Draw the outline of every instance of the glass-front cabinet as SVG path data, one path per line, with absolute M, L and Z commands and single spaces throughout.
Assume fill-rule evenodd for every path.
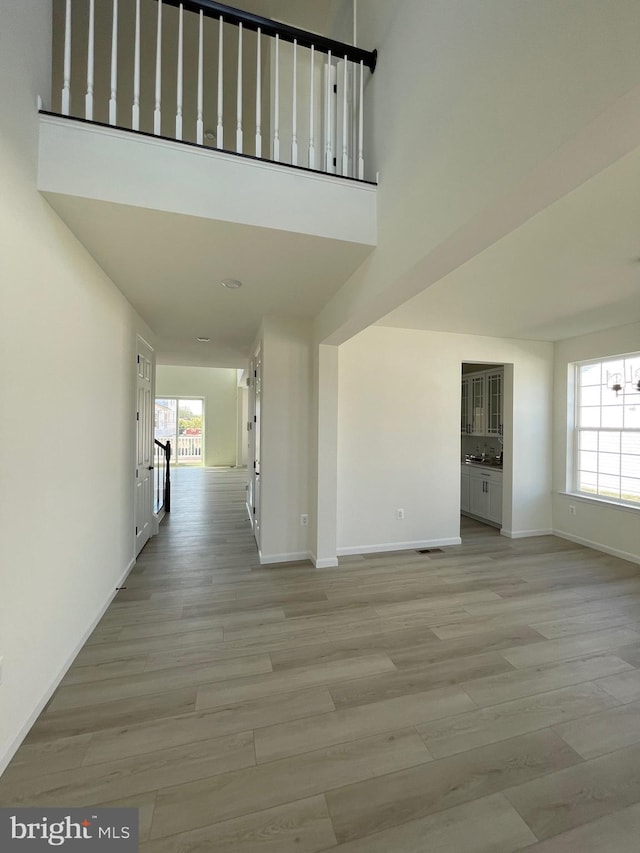
M 487 411 L 486 431 L 488 435 L 496 435 L 501 436 L 503 432 L 503 370 L 487 372 L 486 377 Z
M 503 432 L 503 368 L 466 374 L 462 379 L 461 402 L 461 434 L 485 436 L 501 436 Z

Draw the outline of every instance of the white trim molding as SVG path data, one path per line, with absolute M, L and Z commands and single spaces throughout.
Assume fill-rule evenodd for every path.
M 456 545 L 460 545 L 462 541 L 460 537 L 454 537 L 452 538 L 407 542 L 385 543 L 370 545 L 351 546 L 336 549 L 338 556 L 347 556 L 374 553 L 428 549 L 432 548 Z
M 339 566 L 339 562 L 337 558 L 317 558 L 313 553 L 310 557 L 313 564 L 316 569 L 320 569 L 335 568 Z
M 552 534 L 558 537 L 587 547 L 636 564 L 640 564 L 640 556 L 632 553 L 609 547 L 600 543 L 570 534 L 560 530 L 554 530 Z
M 0 777 L 6 769 L 25 738 L 53 695 L 81 650 L 101 620 L 117 594 L 117 589 L 114 589 L 113 593 L 105 602 L 91 622 L 63 664 L 44 691 L 42 696 L 20 730 L 18 734 L 7 746 L 4 753 L 0 757 Z M 126 568 L 116 586 L 121 588 L 136 563 L 135 556 Z
M 312 555 L 308 552 L 294 552 L 279 554 L 264 555 L 260 550 L 259 553 L 259 561 L 261 565 L 271 565 L 280 563 L 303 562 L 313 562 Z
M 518 539 L 543 536 L 554 535 L 554 531 L 551 529 L 538 529 L 530 530 L 512 531 L 502 528 L 500 531 L 500 535 L 504 536 L 511 539 Z

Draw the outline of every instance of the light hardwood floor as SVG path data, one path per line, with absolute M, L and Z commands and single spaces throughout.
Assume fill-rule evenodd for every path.
M 0 781 L 1 805 L 48 806 L 128 805 L 140 808 L 141 850 L 147 853 L 468 853 L 638 851 L 640 843 L 640 568 L 551 536 L 511 542 L 490 527 L 463 520 L 463 545 L 427 554 L 404 552 L 343 559 L 338 569 L 316 571 L 307 563 L 261 569 L 246 514 L 243 472 L 196 469 L 176 472 L 173 512 L 142 553 L 133 572 Z

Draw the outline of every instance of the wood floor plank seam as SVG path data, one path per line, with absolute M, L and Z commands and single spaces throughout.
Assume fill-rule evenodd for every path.
M 341 558 L 339 566 L 318 573 L 308 562 L 261 567 L 246 511 L 243 471 L 175 470 L 174 507 L 138 559 L 126 590 L 119 592 L 0 781 L 0 801 L 34 805 L 61 798 L 66 806 L 139 806 L 142 853 L 410 853 L 468 851 L 508 853 L 527 848 L 544 853 L 600 853 L 592 839 L 620 839 L 621 853 L 636 852 L 640 823 L 640 569 L 636 565 L 551 536 L 508 541 L 494 529 L 467 519 L 461 521 L 462 544 L 428 555 L 399 551 Z

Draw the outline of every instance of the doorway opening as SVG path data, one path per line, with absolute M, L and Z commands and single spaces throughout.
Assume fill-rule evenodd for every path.
M 482 529 L 479 525 L 484 525 L 499 533 L 503 522 L 503 479 L 505 403 L 505 368 L 504 364 L 463 363 L 461 371 L 461 468 L 460 493 L 461 533 L 466 531 L 467 535 Z
M 204 398 L 155 398 L 155 416 L 154 437 L 163 443 L 170 441 L 172 449 L 172 465 L 202 466 L 204 462 Z

